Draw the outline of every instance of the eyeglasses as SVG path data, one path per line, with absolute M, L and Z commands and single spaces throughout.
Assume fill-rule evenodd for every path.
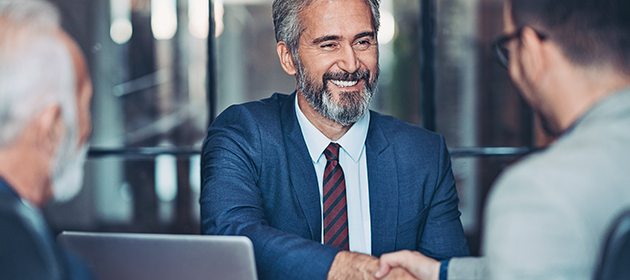
M 515 32 L 511 34 L 507 35 L 502 35 L 496 38 L 492 44 L 492 53 L 495 58 L 503 67 L 508 68 L 510 55 L 509 49 L 506 46 L 507 43 L 513 39 L 522 37 L 521 36 L 524 28 L 522 27 Z M 536 31 L 535 31 L 540 40 L 546 40 L 547 36 Z

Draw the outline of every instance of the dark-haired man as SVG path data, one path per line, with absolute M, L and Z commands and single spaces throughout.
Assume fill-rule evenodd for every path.
M 552 279 L 583 280 L 592 279 L 607 227 L 621 211 L 630 206 L 630 178 L 627 173 L 630 162 L 630 2 L 626 0 L 513 0 L 506 3 L 504 11 L 505 35 L 501 36 L 493 46 L 497 57 L 508 69 L 511 77 L 525 99 L 542 119 L 545 129 L 559 138 L 544 151 L 533 154 L 505 172 L 497 181 L 488 202 L 483 250 L 484 259 L 458 258 L 440 263 L 416 252 L 403 251 L 382 256 L 378 276 L 384 275 L 390 267 L 404 267 L 421 279 L 465 279 Z
M 297 91 L 290 95 L 276 94 L 262 101 L 233 106 L 224 111 L 210 127 L 203 151 L 202 168 L 203 184 L 201 198 L 202 231 L 206 234 L 232 234 L 248 236 L 254 244 L 259 278 L 267 279 L 372 279 L 378 263 L 376 256 L 401 249 L 419 251 L 438 259 L 469 255 L 459 217 L 458 200 L 449 157 L 443 137 L 367 109 L 378 79 L 378 0 L 276 0 L 272 5 L 278 53 L 282 67 L 289 75 L 296 75 Z M 411 277 L 402 269 L 398 269 L 391 277 Z

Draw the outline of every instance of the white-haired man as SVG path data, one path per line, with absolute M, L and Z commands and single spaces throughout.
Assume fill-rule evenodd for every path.
M 81 263 L 58 248 L 39 210 L 51 199 L 66 200 L 72 197 L 80 190 L 88 137 L 91 131 L 89 106 L 92 94 L 92 90 L 85 60 L 76 43 L 60 28 L 58 11 L 50 4 L 44 1 L 26 0 L 14 1 L 2 0 L 0 4 L 0 253 L 0 279 L 90 279 L 91 275 Z

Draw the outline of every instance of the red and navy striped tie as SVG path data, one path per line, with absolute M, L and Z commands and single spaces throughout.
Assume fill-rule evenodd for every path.
M 349 250 L 348 223 L 345 181 L 342 169 L 338 159 L 340 145 L 336 143 L 330 143 L 324 152 L 327 161 L 324 173 L 323 186 L 324 234 L 324 243 L 347 250 Z

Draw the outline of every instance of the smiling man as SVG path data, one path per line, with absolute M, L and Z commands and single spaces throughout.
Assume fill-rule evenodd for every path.
M 377 35 L 379 23 L 379 2 L 375 0 L 276 0 L 273 4 L 273 16 L 277 42 L 277 52 L 283 69 L 290 75 L 296 75 L 297 91 L 290 95 L 275 94 L 269 99 L 233 106 L 225 110 L 210 127 L 202 152 L 202 192 L 200 201 L 203 234 L 246 235 L 254 242 L 259 279 L 371 279 L 376 271 L 380 254 L 403 249 L 414 250 L 437 259 L 469 255 L 459 216 L 457 194 L 449 157 L 443 137 L 397 119 L 368 110 L 370 101 L 375 91 L 379 73 Z M 410 277 L 404 269 L 396 269 L 388 275 L 393 279 Z

